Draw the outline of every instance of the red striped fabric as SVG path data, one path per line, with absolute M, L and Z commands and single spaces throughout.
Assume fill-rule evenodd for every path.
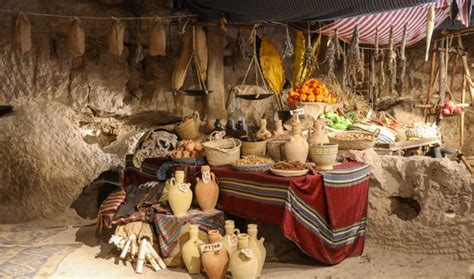
M 337 28 L 340 40 L 348 42 L 352 39 L 352 35 L 356 24 L 359 29 L 359 38 L 361 44 L 375 44 L 375 39 L 376 29 L 378 29 L 379 46 L 388 45 L 389 41 L 390 28 L 393 26 L 393 39 L 395 46 L 401 45 L 405 23 L 407 26 L 407 37 L 406 46 L 411 45 L 416 43 L 426 37 L 426 21 L 428 9 L 431 5 L 435 5 L 436 14 L 435 21 L 435 28 L 441 24 L 445 19 L 449 17 L 449 11 L 450 0 L 438 0 L 434 3 L 425 4 L 414 7 L 402 9 L 394 11 L 362 16 L 340 19 L 323 27 L 318 31 L 325 35 L 332 35 Z M 468 24 L 467 4 L 467 0 L 457 0 L 460 11 L 457 18 L 464 24 Z
M 111 228 L 112 224 L 112 220 L 118 208 L 125 199 L 126 195 L 126 191 L 120 190 L 112 193 L 104 200 L 99 208 L 98 213 L 97 221 L 96 234 L 98 234 L 101 232 L 104 225 L 108 228 Z

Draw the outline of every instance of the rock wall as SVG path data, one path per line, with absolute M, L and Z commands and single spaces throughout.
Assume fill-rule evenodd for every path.
M 372 169 L 370 184 L 367 238 L 369 242 L 400 251 L 413 253 L 430 254 L 447 254 L 459 259 L 474 259 L 474 193 L 474 179 L 467 174 L 464 165 L 445 159 L 440 160 L 420 156 L 406 157 L 382 155 L 377 155 L 372 149 L 364 151 L 343 151 L 340 155 L 367 162 L 371 165 Z
M 46 104 L 30 103 L 24 106 L 17 107 L 14 112 L 0 118 L 0 150 L 0 157 L 2 161 L 0 167 L 0 223 L 19 223 L 39 218 L 45 218 L 63 214 L 79 195 L 84 187 L 90 183 L 103 172 L 112 167 L 112 156 L 106 154 L 96 145 L 90 145 L 83 141 L 77 122 L 73 122 L 76 116 L 74 111 L 62 105 L 51 103 Z

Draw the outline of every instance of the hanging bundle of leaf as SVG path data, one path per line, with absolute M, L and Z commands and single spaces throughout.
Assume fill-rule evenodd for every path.
M 174 90 L 179 90 L 183 86 L 187 71 L 191 61 L 193 48 L 192 45 L 192 32 L 187 32 L 183 35 L 180 55 L 176 61 L 174 70 L 172 75 L 171 82 L 171 88 Z
M 326 50 L 325 57 L 322 63 L 328 63 L 328 73 L 327 75 L 330 82 L 334 82 L 336 78 L 335 73 L 335 69 L 336 51 L 336 47 L 333 41 L 333 40 L 336 35 L 335 34 L 331 35 L 328 41 L 328 45 Z
M 362 73 L 363 71 L 363 64 L 361 60 L 361 54 L 360 50 L 359 41 L 358 26 L 356 25 L 354 29 L 351 41 L 351 45 L 349 51 L 347 59 L 348 59 L 348 73 L 350 77 L 350 81 L 352 86 L 356 86 L 357 82 L 357 73 Z
M 273 92 L 278 95 L 282 91 L 285 80 L 283 65 L 281 56 L 278 48 L 276 44 L 271 41 L 266 37 L 264 37 L 261 43 L 260 50 L 260 63 L 263 74 Z
M 385 58 L 385 54 L 382 50 L 379 55 L 380 59 L 379 77 L 379 87 L 380 91 L 385 88 L 385 84 L 386 80 L 385 75 L 385 67 L 384 62 Z
M 389 36 L 388 63 L 390 78 L 390 95 L 392 95 L 395 88 L 396 82 L 396 68 L 397 70 L 396 63 L 396 53 L 394 48 L 393 35 L 393 26 L 391 26 L 390 29 Z
M 108 37 L 108 44 L 110 52 L 114 55 L 119 56 L 122 54 L 124 47 L 124 35 L 125 27 L 123 23 L 118 19 L 114 19 L 113 23 L 110 29 Z
M 193 36 L 195 64 L 197 68 L 201 82 L 205 83 L 207 79 L 208 57 L 208 50 L 206 32 L 202 26 L 194 26 L 193 29 L 194 36 Z
M 398 93 L 400 96 L 402 95 L 404 78 L 405 78 L 406 66 L 406 59 L 405 52 L 406 44 L 407 28 L 407 24 L 405 24 L 403 32 L 401 45 L 399 58 L 400 58 L 402 65 L 401 70 L 397 79 L 397 89 Z
M 300 83 L 298 77 L 300 77 L 304 67 L 303 63 L 304 63 L 305 40 L 304 36 L 302 32 L 298 31 L 296 34 L 295 44 L 294 61 L 294 67 L 292 77 L 292 81 L 293 85 Z
M 31 26 L 29 21 L 24 14 L 19 14 L 14 20 L 14 26 L 12 32 L 12 47 L 17 51 L 22 54 L 30 51 L 32 46 L 31 35 Z
M 69 29 L 68 36 L 68 46 L 69 54 L 73 57 L 78 57 L 83 55 L 85 51 L 85 34 L 81 22 L 78 18 L 75 18 L 72 22 Z
M 164 28 L 159 19 L 157 19 L 154 24 L 151 30 L 149 37 L 149 52 L 150 56 L 155 56 L 159 55 L 162 56 L 166 55 L 166 33 Z

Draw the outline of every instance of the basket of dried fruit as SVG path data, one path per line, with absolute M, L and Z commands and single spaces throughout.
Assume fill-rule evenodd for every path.
M 266 158 L 255 156 L 243 156 L 243 158 L 236 161 L 232 163 L 232 165 L 236 170 L 241 171 L 253 172 L 262 171 L 266 171 L 270 169 L 273 162 L 273 160 Z
M 374 146 L 376 142 L 378 136 L 380 132 L 380 129 L 376 129 L 373 133 L 360 131 L 349 131 L 334 135 L 335 136 L 329 136 L 330 143 L 334 144 L 338 144 L 339 150 L 362 150 L 370 148 Z
M 291 162 L 280 161 L 273 164 L 270 170 L 272 174 L 279 176 L 289 177 L 302 176 L 307 174 L 309 170 L 305 165 L 298 161 L 292 162 Z

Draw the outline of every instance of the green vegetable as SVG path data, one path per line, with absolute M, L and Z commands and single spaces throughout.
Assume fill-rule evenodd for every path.
M 338 124 L 334 124 L 331 128 L 333 128 L 339 130 L 346 130 L 347 128 L 344 124 L 340 123 L 336 123 Z

